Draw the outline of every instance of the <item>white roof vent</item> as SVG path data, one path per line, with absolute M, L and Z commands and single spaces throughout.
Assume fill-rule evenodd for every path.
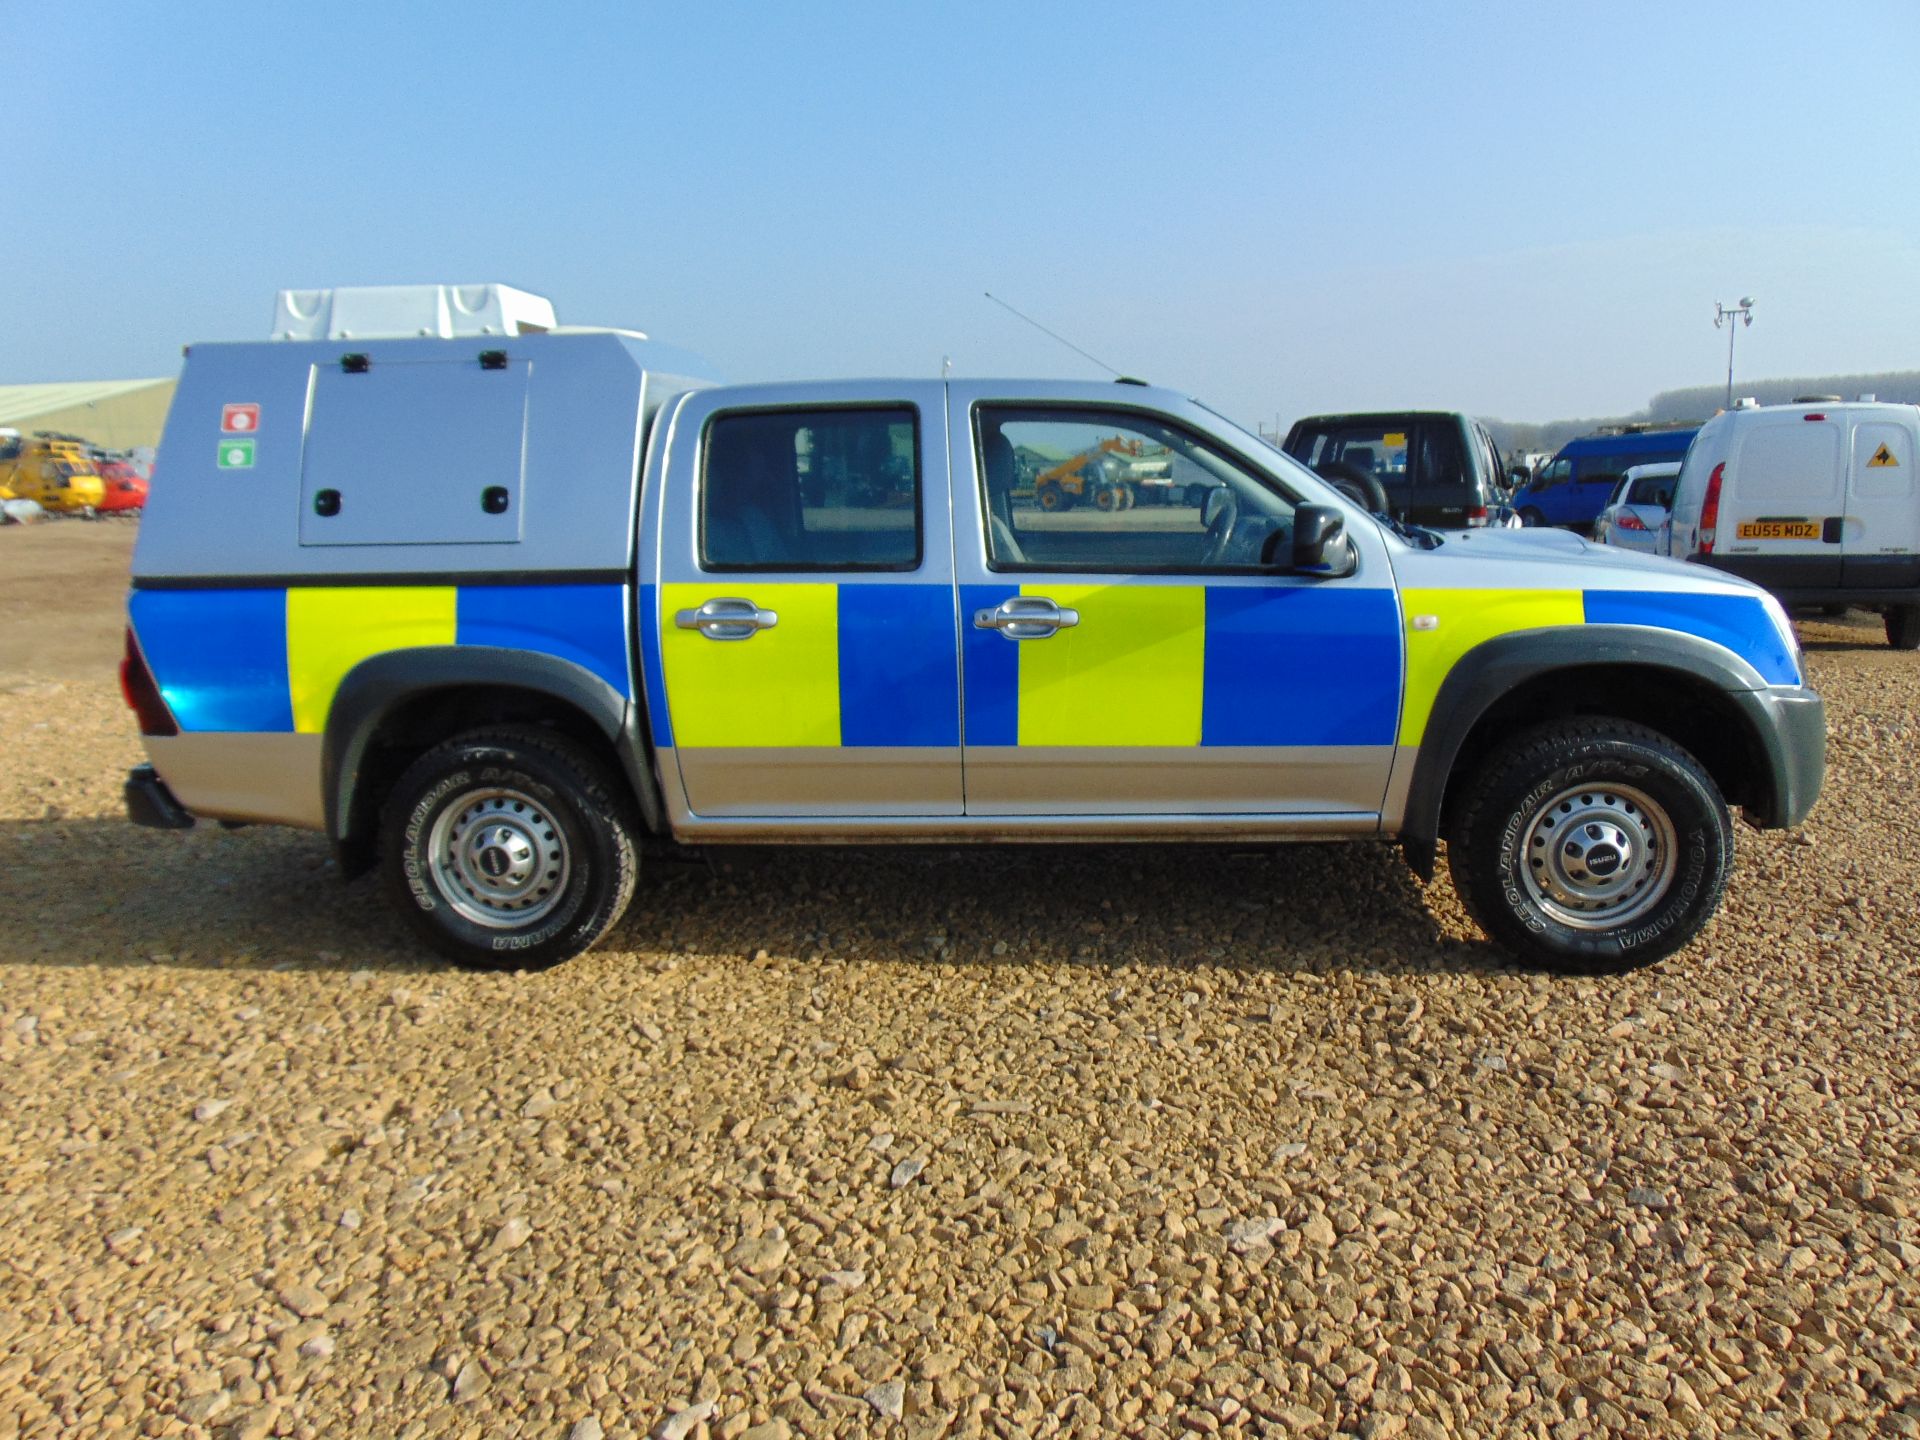
M 353 287 L 311 290 L 283 290 L 278 293 L 271 338 L 278 340 L 351 340 L 381 338 L 510 336 L 551 331 L 557 324 L 551 300 L 501 284 Z
M 1737 410 L 1756 409 L 1759 403 L 1755 397 L 1748 396 L 1737 399 L 1733 408 Z

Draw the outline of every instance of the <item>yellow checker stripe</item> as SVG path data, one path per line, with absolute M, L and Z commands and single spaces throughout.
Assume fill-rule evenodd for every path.
M 1407 589 L 1401 595 L 1403 622 L 1406 627 L 1407 672 L 1399 744 L 1419 745 L 1441 685 L 1456 662 L 1474 647 L 1498 636 L 1519 630 L 1584 624 L 1584 599 L 1580 590 Z M 1430 629 L 1415 628 L 1421 617 L 1431 617 L 1437 623 Z
M 1203 586 L 1048 585 L 1024 585 L 1023 595 L 1044 595 L 1080 613 L 1080 625 L 1059 631 L 1051 638 L 1019 643 L 1018 743 L 1022 746 L 1142 747 L 1199 745 L 1201 737 L 1206 606 Z
M 837 585 L 832 583 L 765 583 L 743 576 L 736 585 L 724 579 L 661 585 L 661 655 L 675 743 L 680 746 L 835 747 L 841 745 Z M 743 597 L 779 616 L 777 624 L 742 641 L 717 641 L 674 625 L 674 613 L 719 598 Z
M 322 733 L 337 689 L 348 672 L 365 659 L 392 650 L 421 646 L 450 646 L 455 643 L 457 626 L 457 588 L 452 586 L 410 587 L 379 586 L 290 588 L 286 596 L 286 631 L 290 695 L 296 733 Z

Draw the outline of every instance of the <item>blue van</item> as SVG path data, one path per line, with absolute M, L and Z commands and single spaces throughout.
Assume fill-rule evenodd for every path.
M 1630 427 L 1619 432 L 1587 435 L 1568 442 L 1533 480 L 1516 491 L 1509 502 L 1527 526 L 1557 526 L 1587 534 L 1624 472 L 1635 465 L 1682 460 L 1699 428 L 1691 423 L 1683 428 Z

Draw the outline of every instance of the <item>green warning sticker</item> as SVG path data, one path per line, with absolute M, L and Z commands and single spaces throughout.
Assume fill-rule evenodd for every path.
M 256 441 L 252 438 L 230 439 L 220 441 L 218 452 L 218 466 L 223 469 L 249 469 L 254 467 Z

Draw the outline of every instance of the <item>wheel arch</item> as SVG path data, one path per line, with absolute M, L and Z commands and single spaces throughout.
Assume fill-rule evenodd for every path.
M 329 709 L 322 750 L 322 779 L 326 828 L 351 870 L 366 868 L 380 805 L 396 777 L 424 750 L 454 735 L 486 725 L 527 722 L 553 728 L 615 763 L 630 785 L 647 831 L 657 833 L 664 827 L 664 813 L 643 730 L 642 709 L 597 675 L 572 661 L 535 652 L 488 646 L 415 647 L 386 652 L 362 661 L 343 678 Z
M 1768 684 L 1748 662 L 1720 645 L 1682 632 L 1616 625 L 1514 632 L 1479 645 L 1456 662 L 1437 693 L 1419 749 L 1399 835 L 1407 862 L 1425 880 L 1433 873 L 1437 842 L 1459 791 L 1454 782 L 1470 773 L 1501 739 L 1527 726 L 1567 716 L 1606 716 L 1647 725 L 1688 749 L 1705 767 L 1729 803 L 1741 806 L 1761 825 L 1787 824 L 1789 761 L 1779 753 L 1782 742 L 1766 722 Z

